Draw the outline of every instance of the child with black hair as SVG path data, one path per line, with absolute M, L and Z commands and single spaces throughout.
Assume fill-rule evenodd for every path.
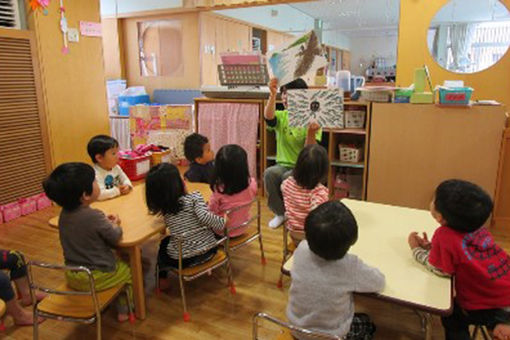
M 161 163 L 151 168 L 146 178 L 146 201 L 150 213 L 162 215 L 170 234 L 161 241 L 159 249 L 158 262 L 161 266 L 167 266 L 178 267 L 179 251 L 179 245 L 178 238 L 186 233 L 186 239 L 182 247 L 183 261 L 183 268 L 194 266 L 205 262 L 212 258 L 217 252 L 215 233 L 224 230 L 225 218 L 212 213 L 208 208 L 200 192 L 188 193 L 178 170 L 174 165 L 167 163 Z M 196 255 L 197 250 L 203 249 L 203 253 Z
M 291 170 L 295 165 L 300 151 L 305 145 L 314 144 L 321 139 L 322 133 L 319 125 L 315 122 L 311 122 L 307 128 L 288 127 L 287 91 L 293 89 L 306 89 L 307 85 L 305 81 L 299 78 L 291 82 L 280 87 L 281 97 L 285 110 L 275 110 L 278 79 L 272 78 L 269 83 L 270 95 L 265 110 L 264 116 L 268 130 L 275 132 L 276 138 L 276 165 L 267 168 L 264 173 L 264 182 L 268 198 L 268 206 L 276 216 L 269 223 L 269 228 L 276 228 L 283 223 L 285 210 L 282 195 L 280 188 L 283 181 L 291 175 Z
M 430 210 L 433 217 L 440 225 L 429 242 L 426 233 L 421 238 L 416 232 L 410 233 L 408 241 L 415 259 L 437 275 L 454 277 L 456 295 L 453 313 L 449 316 L 442 317 L 446 340 L 453 339 L 457 340 L 470 339 L 468 328 L 470 324 L 484 325 L 493 330 L 494 336 L 499 339 L 510 339 L 510 314 L 507 310 L 510 306 L 510 259 L 507 253 L 496 244 L 492 236 L 484 226 L 492 211 L 493 205 L 491 198 L 481 187 L 466 181 L 454 179 L 442 182 L 436 189 L 434 198 L 430 205 Z
M 96 174 L 96 179 L 100 189 L 100 194 L 97 200 L 104 200 L 127 194 L 131 191 L 133 186 L 131 182 L 124 172 L 117 163 L 118 163 L 118 153 L 119 145 L 116 139 L 106 135 L 97 135 L 90 140 L 87 146 L 88 153 L 94 165 L 94 169 Z
M 189 169 L 185 172 L 184 177 L 186 179 L 190 182 L 200 182 L 209 184 L 214 167 L 214 154 L 211 148 L 208 138 L 198 133 L 194 133 L 188 136 L 187 136 L 184 142 L 184 152 L 186 159 L 190 162 Z
M 287 316 L 291 324 L 301 327 L 351 339 L 370 339 L 376 328 L 366 314 L 358 314 L 354 312 L 353 292 L 369 293 L 382 291 L 385 284 L 385 277 L 378 269 L 368 266 L 355 255 L 347 253 L 349 249 L 358 239 L 358 228 L 356 220 L 350 210 L 343 203 L 336 201 L 331 201 L 322 204 L 312 211 L 305 220 L 305 227 L 306 239 L 301 242 L 295 252 L 291 274 L 292 281 L 289 293 L 289 300 L 287 308 Z M 293 334 L 299 339 L 308 339 L 300 335 Z
M 291 237 L 296 247 L 304 237 L 304 222 L 309 212 L 321 204 L 329 200 L 329 193 L 328 188 L 321 183 L 326 180 L 329 167 L 329 161 L 326 149 L 320 145 L 313 144 L 305 146 L 300 153 L 295 167 L 292 172 L 292 176 L 283 181 L 281 188 L 285 207 L 285 213 L 287 220 L 287 227 L 290 231 Z
M 65 264 L 71 266 L 84 266 L 91 270 L 97 292 L 108 289 L 123 283 L 131 284 L 131 272 L 129 266 L 123 261 L 116 259 L 113 249 L 117 246 L 122 236 L 119 215 L 106 215 L 100 210 L 91 208 L 90 205 L 98 199 L 100 192 L 94 169 L 88 164 L 75 162 L 60 164 L 43 182 L 44 190 L 48 197 L 63 208 L 59 217 L 59 235 L 64 255 Z M 86 291 L 90 290 L 88 274 L 81 272 L 67 271 L 65 274 L 68 285 L 72 288 L 81 291 Z M 118 320 L 122 322 L 133 316 L 128 315 L 128 306 L 124 294 L 117 299 Z
M 211 188 L 213 192 L 209 204 L 209 208 L 214 214 L 223 215 L 228 210 L 247 204 L 255 198 L 257 194 L 257 183 L 255 179 L 250 176 L 248 168 L 247 153 L 241 146 L 232 144 L 221 147 L 216 156 L 214 164 L 214 169 L 211 181 Z M 249 219 L 249 212 L 250 208 L 246 207 L 232 212 L 228 217 L 227 223 L 225 227 L 236 226 Z M 229 237 L 235 237 L 243 234 L 249 226 L 244 227 L 229 231 Z

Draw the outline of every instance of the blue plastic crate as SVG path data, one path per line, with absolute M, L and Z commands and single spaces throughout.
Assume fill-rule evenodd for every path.
M 470 101 L 471 95 L 474 89 L 467 87 L 458 87 L 456 88 L 439 88 L 439 103 L 446 105 L 468 105 Z
M 120 96 L 118 97 L 119 109 L 119 115 L 129 116 L 129 107 L 134 105 L 141 104 L 149 104 L 150 102 L 150 96 L 148 95 L 138 95 L 136 96 Z

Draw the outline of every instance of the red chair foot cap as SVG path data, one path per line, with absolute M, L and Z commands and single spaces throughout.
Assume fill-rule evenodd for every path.
M 184 322 L 189 322 L 190 320 L 190 314 L 186 312 L 184 313 L 183 314 L 183 318 Z
M 129 316 L 129 320 L 130 324 L 134 324 L 136 320 L 135 314 L 134 313 L 130 313 Z

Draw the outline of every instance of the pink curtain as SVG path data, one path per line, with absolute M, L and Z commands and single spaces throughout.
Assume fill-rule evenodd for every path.
M 223 145 L 230 144 L 237 144 L 243 147 L 247 151 L 250 172 L 251 176 L 256 177 L 256 154 L 257 134 L 259 119 L 259 105 L 247 103 L 199 103 L 198 118 L 198 132 L 208 138 L 210 142 L 212 150 L 216 153 Z

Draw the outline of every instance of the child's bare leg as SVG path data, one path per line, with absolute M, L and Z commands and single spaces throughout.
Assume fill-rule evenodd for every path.
M 21 302 L 23 306 L 27 306 L 32 304 L 32 298 L 31 300 L 30 290 L 27 277 L 26 276 L 14 280 L 15 283 L 18 290 L 20 294 Z M 46 295 L 46 294 L 42 292 L 36 291 L 35 294 L 36 300 L 39 301 L 43 299 Z
M 34 323 L 33 314 L 34 313 L 24 310 L 15 298 L 12 299 L 6 302 L 6 308 L 7 314 L 13 317 L 14 321 L 16 325 L 31 325 Z M 39 317 L 39 323 L 45 320 Z
M 499 324 L 497 324 L 493 331 L 493 335 L 496 339 L 503 340 L 510 340 L 510 325 L 501 323 Z

